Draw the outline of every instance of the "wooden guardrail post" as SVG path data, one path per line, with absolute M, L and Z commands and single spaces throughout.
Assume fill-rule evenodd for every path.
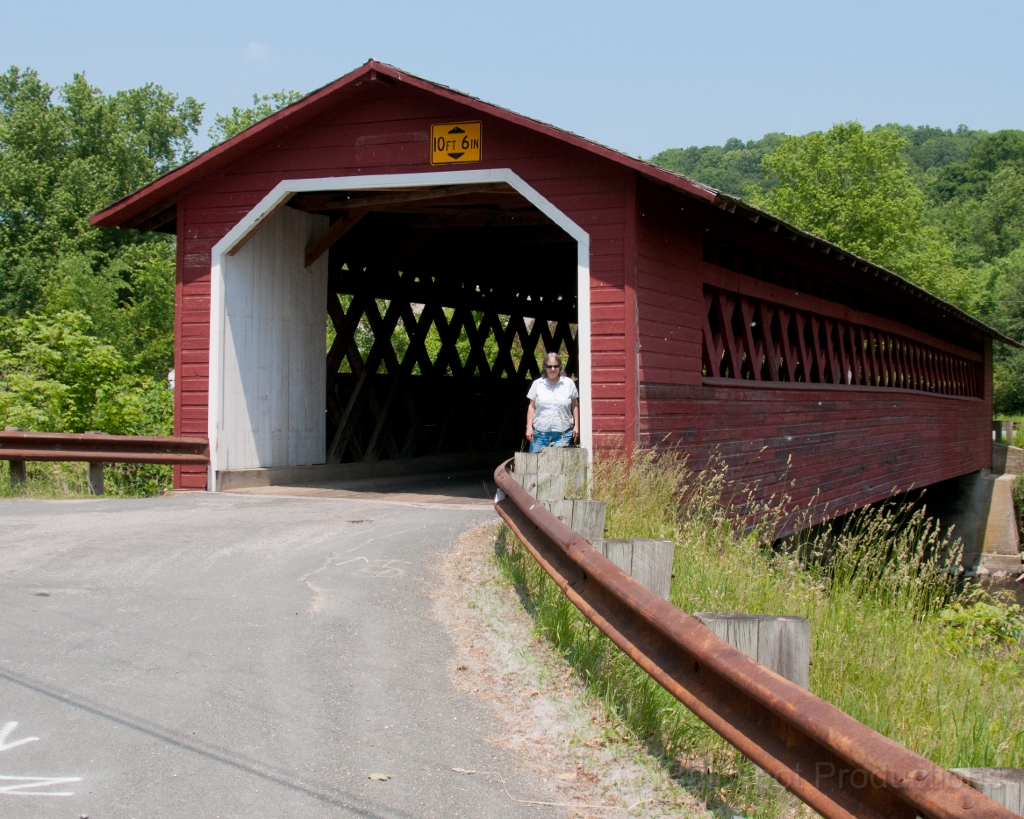
M 1004 444 L 1008 444 L 1012 443 L 1014 436 L 1014 421 L 992 421 L 993 437 L 994 442 Z
M 1015 768 L 951 768 L 952 773 L 992 800 L 1018 815 L 1024 817 L 1024 770 Z
M 561 521 L 588 540 L 603 538 L 606 512 L 606 503 L 583 497 L 588 485 L 588 451 L 582 448 L 562 448 L 548 447 L 537 453 L 517 453 L 514 460 L 513 477 L 531 497 L 535 498 Z
M 723 612 L 698 612 L 693 615 L 718 636 L 757 662 L 805 689 L 809 688 L 810 642 L 811 631 L 809 620 L 794 616 L 751 615 L 743 613 Z
M 88 491 L 90 495 L 104 495 L 104 463 L 88 462 L 88 474 L 87 479 Z
M 17 461 L 13 460 L 9 461 L 10 473 L 10 483 L 11 487 L 15 487 L 26 482 L 27 478 L 27 470 L 25 461 Z
M 24 483 L 27 479 L 26 461 L 22 460 L 9 460 L 9 480 L 12 488 Z M 4 432 L 16 432 L 23 431 L 22 428 L 14 426 L 5 426 Z
M 542 505 L 569 527 L 586 539 L 592 542 L 603 535 L 605 522 L 606 506 L 604 502 L 584 499 L 555 499 L 553 500 L 541 500 Z
M 101 462 L 88 462 L 87 477 L 87 481 L 88 491 L 90 495 L 98 496 L 104 494 L 104 464 Z M 104 433 L 99 430 L 89 430 L 84 434 L 95 435 L 103 435 Z
M 670 597 L 674 549 L 674 542 L 649 539 L 618 540 L 601 538 L 592 540 L 595 549 L 618 567 L 667 601 Z

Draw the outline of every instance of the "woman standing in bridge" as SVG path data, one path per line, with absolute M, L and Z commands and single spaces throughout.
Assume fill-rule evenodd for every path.
M 562 358 L 554 352 L 545 355 L 542 377 L 533 382 L 528 393 L 529 403 L 526 422 L 526 437 L 530 444 L 529 452 L 538 452 L 546 446 L 564 447 L 579 438 L 579 393 L 572 379 L 562 373 Z

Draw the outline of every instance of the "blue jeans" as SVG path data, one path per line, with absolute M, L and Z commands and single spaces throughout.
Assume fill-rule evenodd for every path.
M 554 431 L 542 431 L 534 430 L 534 436 L 530 444 L 529 453 L 539 452 L 544 448 L 549 446 L 554 447 L 565 447 L 569 446 L 572 440 L 573 430 L 569 429 L 564 432 Z

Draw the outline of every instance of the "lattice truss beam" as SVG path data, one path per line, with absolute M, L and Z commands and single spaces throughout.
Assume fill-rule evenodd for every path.
M 458 452 L 513 450 L 520 446 L 528 382 L 540 376 L 540 361 L 548 350 L 562 353 L 568 374 L 576 375 L 575 245 L 547 226 L 482 226 L 470 230 L 412 226 L 393 214 L 370 214 L 330 249 L 328 314 L 333 335 L 327 357 L 328 399 L 328 462 L 366 461 Z
M 981 389 L 981 368 L 979 363 L 896 334 L 809 312 L 705 287 L 702 355 L 704 376 L 710 377 L 782 382 L 884 387 L 949 395 L 978 397 Z

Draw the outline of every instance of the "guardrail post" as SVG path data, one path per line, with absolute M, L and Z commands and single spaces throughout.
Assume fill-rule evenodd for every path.
M 23 460 L 9 460 L 9 481 L 12 488 L 24 483 L 27 479 L 26 462 Z M 15 426 L 5 426 L 4 432 L 19 432 L 24 430 Z
M 1024 770 L 1013 768 L 954 768 L 951 772 L 986 796 L 1019 816 L 1024 816 Z
M 810 622 L 805 618 L 793 616 L 754 615 L 729 612 L 724 613 L 698 612 L 693 615 L 718 636 L 757 662 L 805 689 L 809 688 L 810 642 Z
M 27 479 L 26 461 L 9 461 L 10 473 L 10 484 L 12 488 L 24 483 Z
M 592 542 L 603 537 L 604 533 L 606 516 L 606 503 L 602 501 L 582 499 L 575 499 L 571 501 L 573 505 L 573 520 L 571 528 L 588 540 Z
M 674 542 L 649 539 L 620 540 L 599 538 L 591 540 L 595 549 L 614 564 L 652 591 L 667 600 L 670 598 L 674 547 Z
M 104 477 L 103 473 L 104 467 L 104 463 L 88 462 L 88 490 L 90 495 L 104 495 Z
M 993 435 L 993 440 L 997 443 L 1003 443 L 1008 444 L 1012 443 L 1014 436 L 1014 422 L 1010 421 L 992 421 Z
M 602 501 L 579 499 L 542 499 L 541 504 L 565 524 L 590 542 L 603 537 L 606 513 L 606 504 Z

